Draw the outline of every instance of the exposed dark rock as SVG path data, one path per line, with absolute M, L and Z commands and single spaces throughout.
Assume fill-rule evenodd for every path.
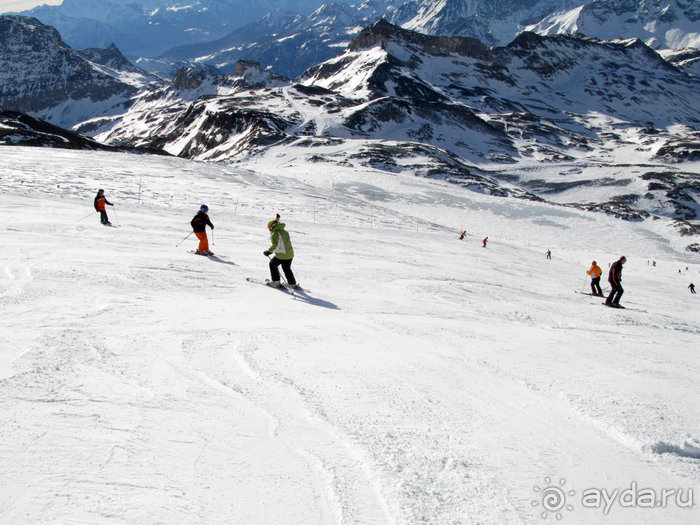
M 47 147 L 67 149 L 118 151 L 128 151 L 138 153 L 167 154 L 155 148 L 143 148 L 139 149 L 118 147 L 102 144 L 90 138 L 30 116 L 23 113 L 9 110 L 0 109 L 0 145 Z
M 576 203 L 567 203 L 566 206 L 574 207 L 575 208 L 590 211 L 602 212 L 620 219 L 631 221 L 640 221 L 650 217 L 649 213 L 643 210 L 635 209 L 625 204 L 617 202 L 611 201 L 610 202 L 600 203 L 588 203 L 584 204 Z
M 665 145 L 657 150 L 656 157 L 664 160 L 668 162 L 691 162 L 700 160 L 700 132 L 696 132 L 694 137 L 668 140 Z
M 492 57 L 490 49 L 478 40 L 467 37 L 431 36 L 403 29 L 382 19 L 361 31 L 359 35 L 354 38 L 349 45 L 349 50 L 356 50 L 369 48 L 389 42 L 393 42 L 416 47 L 429 54 L 440 56 L 454 54 L 489 61 Z

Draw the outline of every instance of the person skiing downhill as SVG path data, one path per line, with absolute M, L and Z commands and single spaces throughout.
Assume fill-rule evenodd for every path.
M 546 258 L 551 260 L 551 250 L 548 249 L 546 253 L 545 251 Z
M 463 240 L 466 235 L 466 230 L 464 231 L 462 231 L 460 235 L 459 240 Z
M 601 268 L 597 265 L 596 261 L 593 261 L 591 267 L 587 272 L 588 275 L 591 276 L 591 285 L 592 295 L 603 297 L 603 293 L 599 283 L 601 276 L 602 272 Z
M 691 293 L 694 294 L 696 294 L 695 287 L 695 285 L 691 282 L 689 286 L 687 287 L 689 288 Z
M 622 308 L 619 304 L 620 299 L 624 292 L 624 290 L 621 284 L 621 275 L 624 263 L 626 263 L 626 257 L 622 256 L 619 260 L 612 264 L 610 268 L 608 280 L 611 286 L 611 291 L 605 302 L 607 306 L 617 307 Z
M 486 247 L 488 241 L 488 237 L 485 237 L 482 242 L 483 243 L 482 247 Z
M 195 254 L 202 255 L 214 255 L 209 249 L 208 240 L 206 230 L 208 224 L 213 231 L 214 227 L 208 216 L 208 208 L 206 205 L 202 205 L 197 213 L 191 221 L 191 225 L 196 236 L 199 240 L 199 244 L 198 248 L 195 252 Z
M 271 234 L 270 238 L 271 242 L 271 247 L 262 253 L 266 256 L 274 255 L 269 264 L 271 279 L 268 285 L 276 288 L 281 286 L 280 279 L 280 275 L 278 267 L 281 265 L 289 287 L 294 289 L 298 288 L 295 277 L 292 271 L 291 267 L 294 255 L 293 248 L 288 233 L 285 229 L 285 224 L 280 222 L 280 217 L 278 213 L 275 219 L 268 222 L 267 226 Z
M 105 209 L 105 205 L 113 206 L 114 205 L 105 198 L 103 189 L 99 189 L 95 197 L 94 202 L 94 207 L 96 211 L 100 212 L 100 216 L 101 224 L 111 226 L 111 222 L 109 220 Z

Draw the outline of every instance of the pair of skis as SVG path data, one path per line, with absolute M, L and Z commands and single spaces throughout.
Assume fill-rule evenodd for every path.
M 212 254 L 201 253 L 197 253 L 197 251 L 193 250 L 188 250 L 188 252 L 187 253 L 200 256 L 213 258 L 216 259 L 225 259 L 228 257 L 220 255 L 211 253 Z
M 303 293 L 310 293 L 310 290 L 304 289 L 298 286 L 293 288 L 286 283 L 281 284 L 280 286 L 276 287 L 271 286 L 271 282 L 268 278 L 264 280 L 248 277 L 245 279 L 249 282 L 264 285 L 270 288 L 277 289 L 287 292 L 291 292 L 292 294 L 296 292 Z
M 277 287 L 270 286 L 271 281 L 268 279 L 263 280 L 250 277 L 248 277 L 245 279 L 249 282 L 264 285 L 270 288 L 276 288 L 286 292 L 291 292 L 292 294 L 296 292 L 301 293 L 310 293 L 310 290 L 304 289 L 298 286 L 296 287 L 291 287 L 286 282 Z M 196 255 L 208 257 L 213 258 L 225 259 L 227 257 L 213 254 L 198 253 L 194 250 L 189 250 L 188 253 Z
M 622 306 L 620 305 L 615 305 L 607 304 L 605 301 L 601 303 L 608 307 L 618 309 L 623 309 L 627 310 L 647 313 L 647 311 L 642 309 Z M 574 293 L 594 297 L 601 297 L 601 295 L 597 294 L 590 293 L 577 291 L 574 291 Z

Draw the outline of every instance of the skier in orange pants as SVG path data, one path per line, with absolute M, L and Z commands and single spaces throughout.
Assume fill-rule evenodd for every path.
M 206 226 L 209 225 L 213 231 L 214 227 L 208 216 L 208 208 L 206 205 L 202 205 L 199 211 L 191 221 L 191 225 L 196 236 L 199 240 L 199 245 L 197 251 L 194 253 L 201 255 L 214 255 L 209 249 L 208 240 L 206 230 Z

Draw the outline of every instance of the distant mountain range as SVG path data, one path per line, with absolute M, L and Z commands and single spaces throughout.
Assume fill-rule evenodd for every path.
M 267 0 L 256 2 L 237 0 L 198 0 L 181 6 L 168 0 L 141 0 L 124 4 L 115 0 L 65 0 L 61 6 L 42 6 L 25 13 L 57 28 L 66 42 L 74 48 L 105 47 L 112 43 L 144 69 L 169 78 L 182 66 L 195 62 L 225 73 L 233 71 L 238 60 L 254 60 L 282 75 L 295 77 L 308 68 L 332 57 L 365 27 L 382 18 L 402 27 L 426 34 L 474 37 L 490 46 L 508 44 L 520 31 L 527 30 L 543 35 L 579 33 L 605 40 L 620 38 L 639 38 L 654 49 L 700 48 L 700 3 L 687 0 L 411 0 L 404 1 L 376 0 L 322 4 L 321 0 Z M 681 64 L 690 71 L 700 69 L 697 58 L 686 59 Z
M 66 43 L 75 49 L 94 47 L 106 47 L 112 42 L 129 57 L 154 57 L 175 46 L 203 42 L 217 39 L 237 28 L 262 17 L 270 11 L 281 10 L 307 14 L 320 5 L 323 0 L 193 0 L 189 2 L 177 2 L 170 0 L 132 0 L 125 2 L 118 0 L 63 0 L 62 4 L 54 6 L 44 5 L 17 14 L 35 17 L 58 30 Z
M 570 34 L 579 33 L 602 39 L 623 38 L 639 38 L 652 48 L 659 49 L 678 49 L 691 48 L 700 49 L 700 2 L 691 0 L 597 0 L 564 12 L 554 13 L 535 24 L 528 26 L 527 29 L 543 35 L 566 33 Z
M 423 33 L 436 35 L 467 36 L 476 38 L 488 45 L 505 45 L 514 39 L 516 35 L 528 26 L 538 22 L 551 15 L 586 4 L 593 0 L 408 0 L 399 7 L 389 20 L 396 25 Z
M 223 74 L 231 73 L 239 60 L 255 60 L 281 75 L 295 77 L 311 66 L 335 56 L 346 47 L 361 29 L 373 23 L 392 11 L 392 4 L 387 0 L 368 0 L 354 5 L 333 3 L 323 5 L 308 16 L 287 12 L 275 11 L 230 33 L 221 39 L 201 44 L 177 47 L 164 52 L 160 59 L 166 63 L 171 59 L 181 62 L 193 62 L 211 67 Z M 152 66 L 152 70 L 159 70 L 157 66 Z

